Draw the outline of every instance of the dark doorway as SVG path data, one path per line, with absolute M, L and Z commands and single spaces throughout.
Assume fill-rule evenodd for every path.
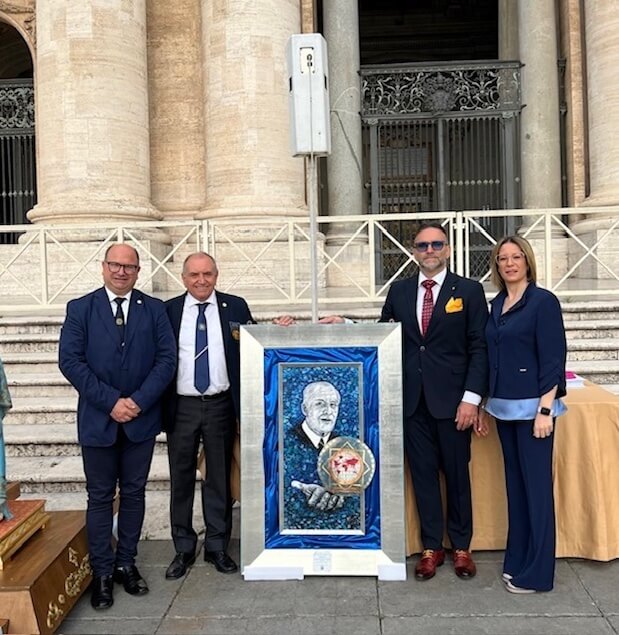
M 36 203 L 36 160 L 34 108 L 33 66 L 29 49 L 19 32 L 10 25 L 0 21 L 0 226 L 27 224 L 26 214 Z M 0 232 L 0 243 L 16 243 L 19 232 Z
M 360 53 L 362 65 L 471 60 L 489 60 L 498 58 L 498 0 L 417 0 L 413 1 L 383 0 L 359 0 Z

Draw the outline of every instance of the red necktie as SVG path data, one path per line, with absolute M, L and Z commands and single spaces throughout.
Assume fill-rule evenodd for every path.
M 432 290 L 433 286 L 437 284 L 433 279 L 429 279 L 422 281 L 421 285 L 425 288 L 425 292 L 423 300 L 421 319 L 421 327 L 422 335 L 425 335 L 431 318 L 434 306 L 434 302 Z

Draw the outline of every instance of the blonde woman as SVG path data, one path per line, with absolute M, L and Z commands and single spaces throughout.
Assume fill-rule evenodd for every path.
M 491 311 L 486 330 L 489 361 L 489 397 L 485 410 L 495 417 L 504 457 L 508 508 L 508 535 L 502 576 L 508 591 L 521 594 L 552 590 L 555 565 L 555 524 L 552 477 L 552 460 L 555 420 L 565 409 L 559 398 L 565 395 L 566 340 L 560 305 L 557 298 L 550 292 L 537 286 L 535 257 L 528 241 L 520 236 L 509 236 L 500 240 L 493 251 L 491 263 L 492 279 L 500 291 L 491 303 Z

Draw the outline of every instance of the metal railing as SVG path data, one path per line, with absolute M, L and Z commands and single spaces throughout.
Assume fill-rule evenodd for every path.
M 20 235 L 18 245 L 0 245 L 0 313 L 60 311 L 67 301 L 101 285 L 101 261 L 107 246 L 118 241 L 132 243 L 140 253 L 141 271 L 137 286 L 164 299 L 183 291 L 180 275 L 183 259 L 194 250 L 206 250 L 216 258 L 220 268 L 219 289 L 245 296 L 252 305 L 268 310 L 306 310 L 311 303 L 309 219 L 301 218 L 226 221 L 222 220 L 69 225 L 17 225 L 0 227 L 0 233 L 14 232 Z M 451 246 L 450 269 L 468 277 L 474 269 L 491 296 L 489 253 L 500 236 L 491 234 L 487 220 L 497 216 L 517 219 L 519 233 L 531 239 L 538 259 L 538 282 L 565 299 L 619 298 L 619 215 L 609 216 L 607 209 L 586 209 L 586 220 L 581 219 L 576 233 L 567 222 L 566 209 L 542 210 L 513 210 L 318 217 L 319 306 L 323 311 L 329 306 L 371 307 L 381 304 L 392 281 L 415 273 L 416 267 L 410 245 L 401 243 L 389 230 L 392 220 L 411 225 L 411 235 L 423 220 L 439 220 L 447 230 Z M 388 242 L 400 261 L 387 278 L 380 269 L 380 253 Z M 485 263 L 479 261 L 479 244 L 483 244 Z

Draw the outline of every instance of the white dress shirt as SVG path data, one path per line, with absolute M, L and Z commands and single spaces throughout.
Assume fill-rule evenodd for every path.
M 319 449 L 319 445 L 321 440 L 323 441 L 323 444 L 326 444 L 329 440 L 331 432 L 323 436 L 319 435 L 312 430 L 311 429 L 305 419 L 301 426 L 304 432 L 310 441 L 316 449 Z
M 182 315 L 179 334 L 179 357 L 177 377 L 177 394 L 185 396 L 200 396 L 201 394 L 195 387 L 194 383 L 195 377 L 195 348 L 196 326 L 199 310 L 197 305 L 202 303 L 187 292 L 185 299 Z M 209 373 L 210 383 L 205 395 L 213 395 L 228 390 L 230 386 L 226 364 L 221 323 L 215 290 L 206 301 L 205 316 L 207 325 Z
M 433 278 L 429 278 L 419 271 L 418 282 L 418 288 L 416 310 L 416 315 L 420 331 L 422 330 L 422 321 L 421 323 L 423 302 L 426 290 L 422 285 L 423 281 L 430 279 L 434 280 L 436 284 L 431 289 L 433 297 L 433 304 L 436 305 L 436 304 L 440 290 L 445 280 L 447 274 L 447 270 L 446 268 Z
M 132 291 L 130 291 L 125 295 L 119 295 L 115 294 L 110 290 L 106 287 L 104 287 L 110 303 L 110 307 L 114 316 L 116 315 L 118 305 L 115 301 L 116 298 L 124 298 L 126 301 L 121 304 L 121 308 L 123 312 L 125 324 L 127 324 L 128 315 Z

